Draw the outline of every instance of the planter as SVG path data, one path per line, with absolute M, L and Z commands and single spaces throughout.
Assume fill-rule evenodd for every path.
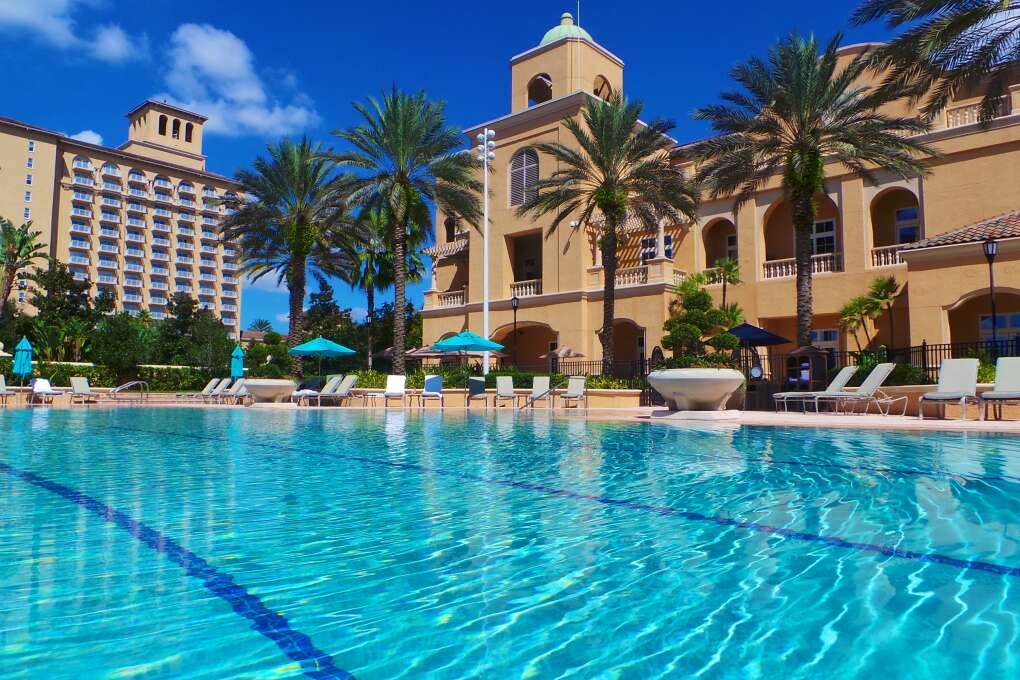
M 722 411 L 730 398 L 744 383 L 744 375 L 735 369 L 702 368 L 685 368 L 654 371 L 647 376 L 649 384 L 664 397 L 670 410 L 677 411 Z
M 254 398 L 255 402 L 264 402 L 280 403 L 288 400 L 293 392 L 296 388 L 296 384 L 292 380 L 276 379 L 252 379 L 245 382 L 245 388 L 250 395 Z

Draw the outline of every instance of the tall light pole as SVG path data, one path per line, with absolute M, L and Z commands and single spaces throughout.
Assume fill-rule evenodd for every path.
M 983 243 L 983 252 L 988 262 L 989 270 L 990 301 L 992 325 L 992 340 L 996 355 L 998 355 L 996 300 L 993 264 L 997 253 L 997 242 L 994 238 L 988 237 Z
M 483 176 L 483 335 L 488 341 L 490 332 L 489 325 L 489 192 L 488 185 L 489 163 L 495 159 L 494 149 L 496 145 L 494 141 L 495 131 L 486 128 L 476 136 L 478 143 L 475 149 L 478 153 L 476 157 L 482 164 Z M 489 351 L 484 351 L 483 356 L 483 375 L 488 375 L 489 371 L 490 357 Z
M 518 361 L 517 348 L 518 341 L 517 330 L 517 313 L 520 301 L 518 296 L 514 294 L 511 299 L 511 305 L 513 312 L 513 361 L 514 367 L 516 370 Z

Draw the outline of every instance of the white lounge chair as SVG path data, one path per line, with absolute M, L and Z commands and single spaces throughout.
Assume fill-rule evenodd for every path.
M 501 402 L 510 401 L 512 406 L 516 407 L 518 400 L 518 396 L 515 390 L 512 376 L 496 376 L 496 393 L 494 399 L 494 408 L 499 406 Z
M 48 403 L 52 404 L 53 397 L 62 395 L 63 391 L 53 389 L 48 379 L 42 378 L 35 378 L 31 380 L 31 393 L 29 401 L 30 404 L 39 403 L 44 404 Z
M 996 367 L 995 382 L 992 389 L 979 395 L 979 403 L 984 408 L 980 410 L 980 419 L 987 419 L 989 405 L 993 406 L 993 413 L 997 419 L 1002 419 L 1002 405 L 1008 403 L 1015 403 L 1020 402 L 1020 357 L 1001 357 L 997 360 Z
M 848 391 L 825 393 L 820 393 L 814 397 L 816 413 L 821 402 L 829 401 L 833 402 L 834 410 L 838 411 L 841 407 L 855 413 L 858 405 L 863 405 L 862 413 L 866 413 L 874 405 L 881 415 L 889 415 L 894 405 L 902 403 L 903 409 L 901 414 L 906 412 L 907 400 L 906 396 L 890 396 L 880 389 L 886 380 L 895 368 L 895 363 L 890 362 L 878 364 L 874 367 L 856 391 Z
M 488 396 L 484 377 L 468 377 L 468 391 L 466 399 L 466 405 L 469 410 L 473 401 L 482 400 L 485 410 L 487 410 L 488 404 Z M 509 376 L 498 376 L 505 377 L 509 378 Z
M 321 406 L 322 399 L 328 402 L 334 401 L 340 406 L 345 399 L 349 401 L 352 397 L 352 391 L 358 380 L 358 376 L 354 374 L 350 374 L 342 379 L 331 393 L 320 395 L 319 402 Z
M 550 386 L 550 376 L 537 376 L 533 378 L 532 391 L 521 408 L 534 408 L 534 404 L 539 401 L 545 401 L 548 408 L 553 408 L 553 404 L 554 396 Z
M 245 388 L 246 378 L 240 378 L 227 390 L 220 395 L 218 399 L 218 403 L 231 404 L 239 404 L 248 394 Z
M 87 378 L 75 376 L 70 378 L 71 390 L 70 400 L 72 405 L 78 403 L 85 405 L 98 403 L 98 398 L 96 394 L 92 392 Z
M 977 379 L 979 367 L 979 360 L 975 358 L 944 359 L 940 366 L 939 380 L 935 391 L 921 395 L 918 405 L 918 417 L 923 420 L 925 402 L 935 402 L 940 405 L 940 416 L 945 418 L 945 405 L 949 403 L 959 403 L 962 410 L 961 417 L 966 420 L 967 404 L 971 402 L 978 403 L 976 395 Z
M 203 397 L 203 401 L 211 403 L 217 402 L 220 398 L 232 384 L 233 379 L 228 377 L 221 380 L 208 394 Z
M 218 386 L 220 379 L 216 378 L 212 378 L 201 391 L 189 393 L 179 393 L 174 396 L 179 399 L 205 399 Z
M 406 395 L 406 376 L 402 375 L 388 375 L 385 389 L 383 394 L 384 402 L 384 407 L 388 407 L 388 403 L 390 399 L 398 399 L 403 407 Z
M 419 394 L 419 407 L 424 409 L 426 400 L 438 400 L 441 410 L 445 406 L 444 402 L 443 387 L 443 376 L 439 375 L 426 375 L 424 379 L 422 391 Z
M 8 398 L 14 396 L 15 393 L 6 389 L 5 376 L 0 372 L 0 406 L 6 407 Z
M 586 378 L 583 376 L 569 376 L 566 392 L 559 396 L 565 409 L 572 401 L 578 409 L 584 404 L 585 413 L 588 413 L 588 401 L 586 393 Z
M 306 403 L 310 405 L 312 399 L 316 400 L 317 405 L 321 405 L 321 398 L 332 393 L 340 383 L 344 376 L 334 376 L 327 381 L 320 390 L 308 389 L 301 389 L 293 392 L 291 399 L 299 405 Z
M 818 405 L 817 396 L 842 392 L 858 369 L 856 366 L 848 366 L 841 369 L 825 389 L 821 391 L 793 391 L 781 392 L 772 394 L 777 412 L 783 406 L 783 411 L 789 411 L 789 401 L 800 401 L 802 405 L 802 411 L 806 411 L 807 401 L 814 401 L 817 412 Z

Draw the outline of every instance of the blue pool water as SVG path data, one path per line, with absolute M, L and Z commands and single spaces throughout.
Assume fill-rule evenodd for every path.
M 0 411 L 0 678 L 687 678 L 1013 678 L 1020 672 L 1020 438 L 771 428 L 715 429 L 461 414 L 127 408 Z

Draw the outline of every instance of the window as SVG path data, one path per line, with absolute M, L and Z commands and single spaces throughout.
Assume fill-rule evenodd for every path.
M 510 207 L 523 205 L 526 201 L 534 196 L 534 185 L 539 179 L 539 165 L 537 153 L 532 149 L 524 149 L 515 154 L 511 161 L 510 170 Z
M 26 177 L 25 184 L 28 185 L 32 185 L 33 177 L 31 174 L 27 174 Z
M 820 349 L 838 351 L 839 347 L 839 335 L 837 329 L 813 329 L 811 332 L 811 344 Z
M 527 94 L 529 107 L 546 102 L 552 99 L 551 79 L 548 74 L 543 73 L 534 77 L 529 84 Z
M 898 244 L 917 242 L 920 238 L 919 212 L 917 207 L 907 207 L 895 211 L 895 223 Z
M 726 242 L 726 257 L 733 260 L 738 260 L 738 255 L 737 238 L 736 234 L 727 235 Z
M 27 202 L 31 202 L 32 196 L 31 191 L 25 191 L 24 197 L 24 201 Z
M 640 259 L 642 265 L 656 256 L 657 246 L 657 236 L 642 237 L 640 244 Z M 673 256 L 672 241 L 672 235 L 664 235 L 664 257 L 671 260 Z
M 27 148 L 28 152 L 34 152 L 35 148 L 35 142 L 32 140 L 28 140 L 27 144 Z
M 1012 313 L 1014 314 L 996 314 L 996 337 L 1000 340 L 1011 340 L 1020 335 L 1020 314 Z M 992 317 L 988 314 L 979 315 L 979 341 L 986 342 L 992 340 Z
M 185 142 L 192 142 L 193 132 L 193 124 L 189 122 L 185 127 Z
M 23 211 L 23 219 L 26 220 L 30 220 L 31 218 L 31 210 L 29 207 L 25 207 Z
M 158 134 L 164 136 L 167 134 L 167 116 L 161 115 L 158 120 Z
M 835 230 L 835 220 L 823 220 L 815 222 L 813 228 L 811 237 L 812 247 L 812 255 L 817 255 L 834 253 L 836 249 Z
M 28 157 L 26 161 L 26 168 L 30 169 L 34 167 L 34 158 L 32 157 Z
M 612 89 L 608 81 L 605 77 L 600 75 L 596 77 L 593 87 L 593 94 L 598 97 L 604 100 L 608 100 L 612 94 Z
M 172 126 L 172 139 L 180 139 L 180 126 L 181 128 L 180 120 L 174 119 Z

